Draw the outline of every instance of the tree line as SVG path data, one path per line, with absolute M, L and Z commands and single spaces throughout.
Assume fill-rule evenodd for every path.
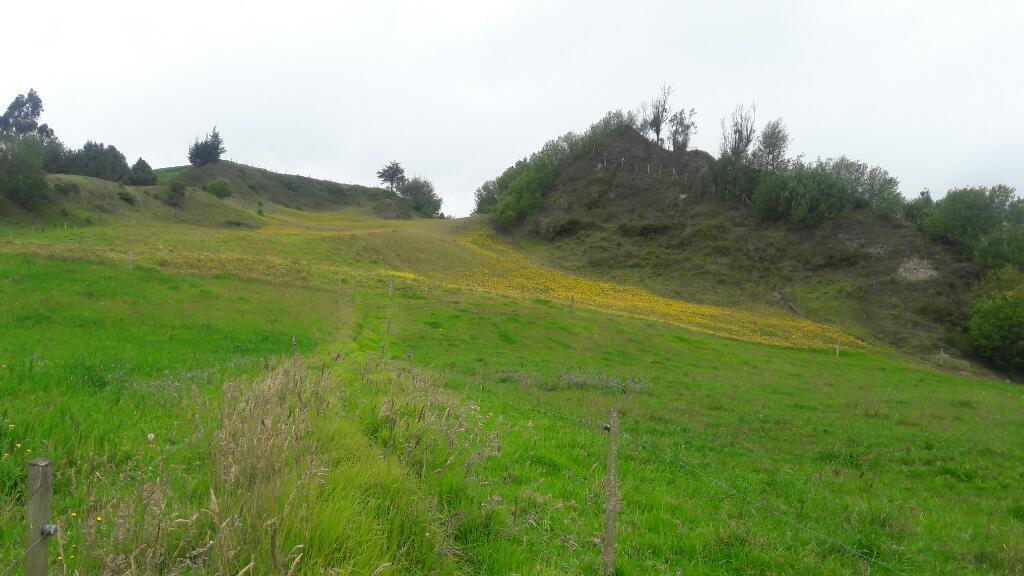
M 131 185 L 156 185 L 156 176 L 150 165 L 140 157 L 129 167 L 126 156 L 114 146 L 88 140 L 80 149 L 66 147 L 47 124 L 38 122 L 44 110 L 42 99 L 34 89 L 25 94 L 18 94 L 0 117 L 0 191 L 11 201 L 25 208 L 33 208 L 42 201 L 46 190 L 45 174 L 60 173 L 95 177 Z
M 39 122 L 44 109 L 42 99 L 34 89 L 25 94 L 18 94 L 0 117 L 0 193 L 19 206 L 30 209 L 39 205 L 44 198 L 47 188 L 45 177 L 48 172 L 92 177 L 133 186 L 157 185 L 157 174 L 141 156 L 130 166 L 125 155 L 115 146 L 89 140 L 80 148 L 70 148 L 63 143 L 48 124 Z M 223 140 L 215 127 L 213 131 L 189 146 L 188 157 L 191 164 L 198 166 L 218 161 L 225 151 Z M 216 188 L 217 195 L 224 195 L 222 188 Z

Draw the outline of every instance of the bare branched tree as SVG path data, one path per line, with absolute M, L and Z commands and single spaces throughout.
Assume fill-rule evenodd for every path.
M 767 171 L 777 171 L 786 168 L 788 164 L 786 156 L 790 139 L 788 132 L 781 118 L 778 118 L 767 123 L 759 135 L 756 147 L 752 154 L 753 167 Z
M 672 93 L 672 89 L 668 84 L 663 84 L 658 93 L 650 101 L 648 121 L 651 133 L 654 135 L 654 140 L 659 146 L 664 144 L 661 136 L 664 125 L 669 120 L 670 112 L 669 99 Z
M 721 152 L 722 156 L 730 156 L 738 159 L 746 154 L 753 140 L 755 132 L 755 122 L 756 108 L 752 104 L 748 109 L 740 103 L 732 113 L 728 122 L 723 118 L 721 123 L 722 129 L 722 135 Z
M 669 120 L 669 125 L 670 129 L 669 133 L 672 150 L 686 152 L 692 135 L 696 132 L 695 125 L 695 109 L 691 108 L 689 111 L 682 109 L 672 114 Z
M 635 115 L 637 119 L 637 123 L 636 128 L 645 138 L 649 138 L 651 133 L 650 116 L 650 108 L 648 102 L 644 101 L 641 102 Z

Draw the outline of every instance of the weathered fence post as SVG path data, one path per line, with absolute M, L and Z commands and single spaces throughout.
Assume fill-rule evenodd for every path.
M 24 554 L 25 576 L 45 576 L 47 572 L 48 543 L 49 537 L 56 534 L 56 527 L 49 524 L 50 510 L 52 494 L 53 470 L 52 463 L 44 459 L 37 459 L 27 463 L 26 508 L 26 548 Z
M 613 574 L 615 569 L 616 514 L 620 506 L 618 491 L 617 468 L 617 454 L 619 431 L 619 421 L 617 411 L 613 409 L 609 415 L 609 422 L 605 428 L 609 433 L 608 456 L 606 482 L 605 513 L 602 558 L 604 566 L 604 573 L 608 575 Z

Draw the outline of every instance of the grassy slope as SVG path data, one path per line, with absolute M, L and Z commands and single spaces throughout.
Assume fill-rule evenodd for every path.
M 223 161 L 199 167 L 184 166 L 157 170 L 158 183 L 165 186 L 173 179 L 180 179 L 190 186 L 201 188 L 204 183 L 222 177 L 229 181 L 235 198 L 250 205 L 265 201 L 268 206 L 276 205 L 299 210 L 313 210 L 336 209 L 343 206 L 358 206 L 366 208 L 377 216 L 387 218 L 410 218 L 413 214 L 410 206 L 394 193 L 383 189 L 349 184 L 343 184 L 296 175 L 281 174 L 228 161 Z
M 280 525 L 281 550 L 306 545 L 301 570 L 367 574 L 387 564 L 394 573 L 591 574 L 598 566 L 605 440 L 597 425 L 612 406 L 623 412 L 624 439 L 620 462 L 624 499 L 619 538 L 620 573 L 863 573 L 863 562 L 712 485 L 685 467 L 692 466 L 905 571 L 946 574 L 1013 574 L 1024 565 L 1024 504 L 1016 488 L 1024 477 L 1020 387 L 932 372 L 884 350 L 832 353 L 773 347 L 703 336 L 674 326 L 579 309 L 571 315 L 562 303 L 455 288 L 420 278 L 429 271 L 462 278 L 489 262 L 454 240 L 466 223 L 376 220 L 356 213 L 309 213 L 282 209 L 269 213 L 259 230 L 136 220 L 75 229 L 0 228 L 4 331 L 0 344 L 2 413 L 16 427 L 0 430 L 0 444 L 9 455 L 0 466 L 6 496 L 17 495 L 25 447 L 54 456 L 61 471 L 54 512 L 66 527 L 68 545 L 79 543 L 78 569 L 112 561 L 136 546 L 117 537 L 117 501 L 160 479 L 169 494 L 163 514 L 210 508 L 209 489 L 221 495 L 221 510 L 250 510 L 239 516 L 250 533 L 231 536 L 266 572 L 274 562 L 263 526 Z M 225 479 L 208 461 L 218 453 L 218 428 L 252 420 L 232 417 L 230 406 L 252 402 L 270 418 L 277 403 L 222 383 L 258 371 L 260 358 L 287 351 L 296 332 L 302 352 L 320 340 L 319 359 L 334 367 L 329 388 L 295 393 L 322 395 L 324 409 L 300 423 L 311 431 L 296 441 L 317 465 L 282 464 L 264 499 L 224 501 Z M 6 498 L 0 535 L 0 563 L 9 558 L 20 536 L 18 500 Z M 376 367 L 388 315 L 392 326 L 384 347 L 389 367 Z M 302 482 L 299 470 L 323 467 L 318 483 Z M 124 253 L 134 251 L 136 270 L 124 268 Z M 232 562 L 235 574 L 248 562 L 247 555 Z M 143 439 L 150 430 L 158 437 L 153 449 Z M 266 452 L 271 461 L 294 448 Z M 146 465 L 181 444 L 155 467 Z M 222 394 L 245 401 L 220 404 Z M 227 557 L 219 537 L 215 557 Z
M 547 264 L 571 272 L 643 286 L 665 296 L 710 304 L 772 310 L 839 325 L 863 338 L 884 342 L 921 357 L 946 361 L 939 352 L 965 348 L 962 336 L 948 327 L 962 322 L 969 288 L 979 274 L 957 254 L 924 239 L 909 223 L 883 221 L 862 209 L 813 231 L 760 223 L 745 204 L 715 200 L 710 174 L 712 160 L 703 152 L 692 152 L 686 179 L 673 177 L 669 170 L 674 163 L 682 175 L 678 155 L 657 149 L 636 132 L 624 131 L 603 145 L 562 163 L 555 188 L 517 232 L 516 239 Z M 910 284 L 895 275 L 905 259 L 913 257 L 931 260 L 940 276 L 934 280 Z

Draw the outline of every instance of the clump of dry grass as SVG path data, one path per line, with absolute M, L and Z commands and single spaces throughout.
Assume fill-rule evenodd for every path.
M 253 381 L 239 381 L 226 385 L 217 420 L 219 425 L 211 437 L 198 432 L 185 442 L 209 459 L 209 477 L 176 477 L 183 472 L 175 467 L 135 470 L 138 481 L 127 497 L 108 503 L 93 501 L 76 530 L 75 539 L 82 542 L 78 562 L 72 562 L 78 550 L 58 541 L 60 566 L 64 574 L 88 573 L 105 575 L 206 574 L 234 575 L 249 573 L 295 574 L 302 561 L 302 543 L 285 545 L 278 538 L 278 524 L 295 513 L 304 488 L 316 482 L 324 470 L 317 465 L 317 447 L 311 435 L 316 415 L 326 407 L 323 384 L 328 374 L 311 375 L 299 360 L 286 360 Z M 209 485 L 206 502 L 190 504 L 169 485 L 171 481 L 188 488 Z M 126 481 L 134 474 L 123 474 Z M 89 486 L 81 488 L 88 495 Z
M 461 468 L 463 479 L 470 479 L 473 468 L 486 459 L 501 454 L 500 434 L 492 418 L 482 413 L 478 405 L 460 399 L 435 384 L 431 373 L 414 367 L 393 366 L 364 377 L 364 382 L 376 387 L 372 402 L 364 409 L 362 417 L 370 436 L 378 440 L 410 469 L 422 477 L 428 474 L 441 475 L 452 469 Z

